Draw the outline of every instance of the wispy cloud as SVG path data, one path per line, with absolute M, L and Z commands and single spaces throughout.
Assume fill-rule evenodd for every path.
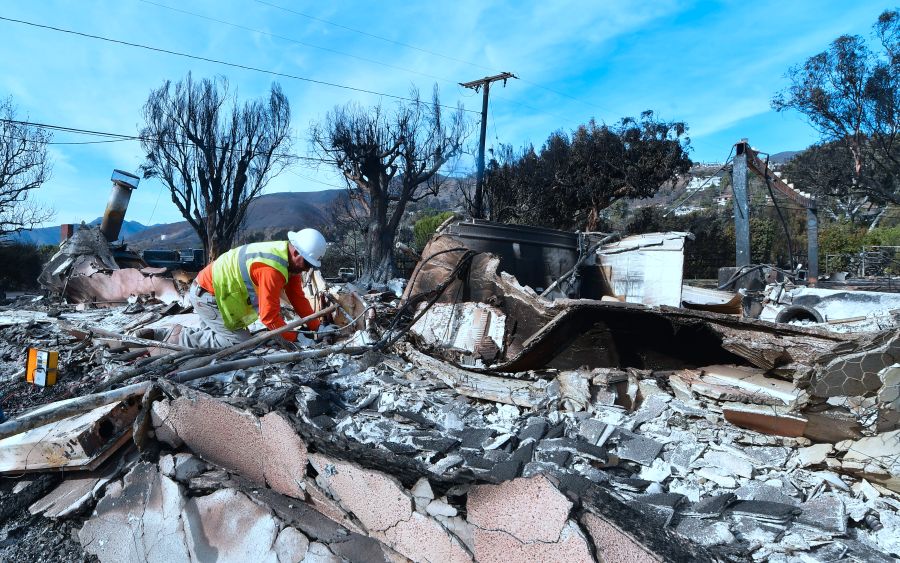
M 782 84 L 787 67 L 822 49 L 841 33 L 865 33 L 883 6 L 870 1 L 850 3 L 832 0 L 810 3 L 756 2 L 751 13 L 738 2 L 627 1 L 491 2 L 462 0 L 453 4 L 349 1 L 319 3 L 271 2 L 383 38 L 379 39 L 252 1 L 156 2 L 266 32 L 256 33 L 134 0 L 111 3 L 51 1 L 5 4 L 3 15 L 276 71 L 402 96 L 414 85 L 426 94 L 437 79 L 445 104 L 462 100 L 469 110 L 480 110 L 480 96 L 456 85 L 502 69 L 517 73 L 522 79 L 492 90 L 487 143 L 541 144 L 553 129 L 571 129 L 593 117 L 607 122 L 651 108 L 666 118 L 687 121 L 697 142 L 695 158 L 714 159 L 737 127 L 790 127 L 790 134 L 770 136 L 802 143 L 814 135 L 800 120 L 771 120 L 768 99 Z M 278 79 L 292 103 L 297 152 L 306 154 L 308 126 L 336 105 L 353 100 L 363 104 L 394 104 L 391 99 L 73 36 L 0 21 L 5 41 L 0 49 L 0 95 L 11 95 L 31 120 L 134 135 L 141 125 L 141 109 L 150 90 L 193 71 L 195 76 L 226 75 L 242 99 L 266 94 L 271 82 Z M 92 218 L 103 212 L 112 168 L 137 169 L 144 155 L 136 142 L 54 146 L 55 170 L 41 197 L 55 202 L 60 223 Z M 175 221 L 180 217 L 157 181 L 148 180 L 135 192 L 128 215 L 137 221 Z M 332 171 L 299 166 L 271 182 L 269 191 L 321 189 L 342 182 Z M 56 134 L 56 141 L 91 140 L 77 135 Z M 353 56 L 306 47 L 296 41 L 327 47 Z

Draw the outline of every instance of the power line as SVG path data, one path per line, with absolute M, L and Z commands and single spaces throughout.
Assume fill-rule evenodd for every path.
M 405 101 L 414 102 L 419 101 L 412 98 L 379 92 L 362 88 L 351 86 L 275 71 L 201 56 L 142 44 L 125 41 L 97 35 L 11 18 L 0 16 L 0 20 L 87 38 L 94 39 L 110 43 L 132 47 L 221 65 L 300 81 L 369 94 Z M 456 107 L 439 104 L 439 107 L 454 110 L 461 109 Z M 481 112 L 462 108 L 462 111 L 477 114 Z
M 263 0 L 254 0 L 258 3 L 316 21 L 330 25 L 379 40 L 449 60 L 490 71 L 494 70 L 486 66 L 453 57 L 396 40 L 374 34 L 321 18 L 302 12 L 288 8 Z
M 453 85 L 458 86 L 457 82 L 451 79 L 425 73 L 411 69 L 390 64 L 330 48 L 312 44 L 289 37 L 257 29 L 197 13 L 155 2 L 151 0 L 139 0 L 140 2 L 214 22 L 305 46 L 379 65 L 401 71 L 419 75 Z M 523 103 L 504 98 L 509 103 L 523 107 L 537 113 L 567 121 L 572 118 L 545 111 Z M 564 97 L 590 105 L 578 99 L 527 80 L 522 82 L 545 89 Z M 458 92 L 464 97 L 472 97 L 477 93 L 467 94 L 458 88 Z
M 476 63 L 457 58 L 378 35 L 305 13 L 278 5 L 264 0 L 255 0 L 257 3 L 313 20 L 382 41 L 452 61 L 493 72 L 500 72 L 499 70 Z M 607 110 L 583 100 L 529 80 L 521 80 L 525 83 L 563 97 L 576 101 L 603 111 Z
M 129 141 L 137 141 L 160 142 L 158 139 L 139 136 L 76 128 L 67 126 L 48 124 L 7 119 L 0 119 L 2 122 L 56 131 L 93 136 L 109 137 L 109 139 L 101 141 L 87 141 L 75 143 L 56 143 L 59 144 L 90 144 Z M 330 159 L 277 153 L 272 156 L 288 158 L 318 163 L 333 164 Z M 325 182 L 299 174 L 287 167 L 287 172 L 298 177 L 333 188 L 344 189 L 347 187 Z M 164 141 L 167 145 L 174 146 L 192 147 L 196 145 L 186 142 Z M 222 150 L 218 147 L 213 146 L 212 150 Z
M 731 159 L 731 155 L 734 149 L 733 145 L 732 148 L 721 167 L 716 172 L 711 175 L 696 189 L 690 194 L 679 202 L 678 204 L 666 211 L 663 217 L 668 216 L 673 211 L 680 208 L 685 203 L 695 195 L 699 193 L 702 189 L 702 188 L 727 167 Z
M 143 3 L 199 18 L 225 25 L 278 39 L 311 48 L 360 60 L 366 62 L 422 76 L 452 84 L 456 82 L 446 78 L 402 67 L 322 46 L 309 43 L 289 37 L 257 29 L 182 9 L 155 2 L 151 0 L 139 0 Z
M 155 138 L 138 136 L 76 128 L 65 126 L 7 119 L 0 119 L 1 122 L 26 126 L 55 131 L 110 138 L 109 140 L 102 142 L 132 141 L 161 142 L 171 146 L 196 147 L 193 143 L 161 140 Z M 327 159 L 303 156 L 281 153 L 277 153 L 272 156 L 316 162 L 325 163 L 333 163 Z M 211 150 L 225 150 L 215 146 L 211 146 Z M 87 144 L 90 142 L 84 142 L 80 144 Z M 96 141 L 92 143 L 98 143 L 102 141 Z
M 339 189 L 346 189 L 346 186 L 340 186 L 321 181 L 298 173 L 288 169 L 287 172 L 292 175 L 305 180 L 316 183 L 326 186 Z
M 87 145 L 100 144 L 120 142 L 126 141 L 130 141 L 132 139 L 126 139 L 114 139 L 91 141 L 83 141 L 61 142 L 51 142 L 45 143 L 48 145 Z
M 538 109 L 533 106 L 507 98 L 501 95 L 495 95 L 494 97 L 501 100 L 524 108 L 532 111 L 536 113 L 562 120 L 565 122 L 574 119 L 570 116 L 563 116 L 559 114 Z
M 127 141 L 130 139 L 112 139 L 96 141 L 73 141 L 69 142 L 57 141 L 47 141 L 43 142 L 25 137 L 3 136 L 1 138 L 9 141 L 31 143 L 38 143 L 46 145 L 82 145 L 108 143 Z M 0 121 L 12 124 L 18 124 L 28 126 L 32 125 L 24 122 L 16 122 L 13 120 L 0 120 Z

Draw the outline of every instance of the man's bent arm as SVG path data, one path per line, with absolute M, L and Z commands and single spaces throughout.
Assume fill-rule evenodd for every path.
M 286 285 L 285 292 L 291 304 L 297 313 L 302 318 L 313 314 L 314 310 L 306 297 L 302 287 L 302 276 L 298 274 L 291 276 Z M 320 323 L 320 319 L 314 319 L 305 324 L 310 330 L 314 331 L 318 330 Z

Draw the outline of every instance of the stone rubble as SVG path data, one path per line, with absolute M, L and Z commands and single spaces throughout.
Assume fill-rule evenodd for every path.
M 550 320 L 537 339 L 514 336 L 518 352 L 483 346 L 487 332 L 472 340 L 465 325 L 454 325 L 453 350 L 436 351 L 434 326 L 389 348 L 245 368 L 177 385 L 158 372 L 133 426 L 133 442 L 92 473 L 70 473 L 38 490 L 22 475 L 18 493 L 35 492 L 24 506 L 0 504 L 0 560 L 19 545 L 24 518 L 73 528 L 83 551 L 64 560 L 135 561 L 596 561 L 887 561 L 900 557 L 900 367 L 900 332 L 894 331 L 850 337 L 743 322 L 724 315 L 632 307 L 625 304 L 532 306 L 536 296 L 502 275 L 479 273 L 506 293 L 489 307 L 470 308 L 483 330 L 515 330 L 536 310 Z M 61 310 L 0 312 L 0 362 L 12 373 L 24 347 L 43 344 L 61 349 L 62 383 L 40 391 L 13 380 L 3 389 L 6 413 L 16 417 L 36 405 L 92 391 L 117 374 L 154 361 L 112 337 L 91 333 L 88 326 L 123 335 L 151 325 L 163 326 L 183 310 L 145 300 L 139 308 Z M 716 350 L 655 349 L 633 332 L 623 332 L 628 343 L 587 354 L 633 322 L 680 333 L 685 342 L 720 342 Z M 400 283 L 389 292 L 364 297 L 384 326 L 396 310 Z M 608 314 L 609 328 L 588 346 L 565 328 Z M 567 365 L 529 363 L 550 343 Z M 341 336 L 345 342 L 371 341 L 374 327 Z M 475 310 L 505 311 L 498 326 Z M 631 354 L 630 367 L 609 357 Z M 686 337 L 693 326 L 703 335 Z M 527 365 L 505 372 L 494 368 Z

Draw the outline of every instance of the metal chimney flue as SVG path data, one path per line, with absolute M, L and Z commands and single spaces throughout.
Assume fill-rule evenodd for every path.
M 113 242 L 118 239 L 130 199 L 131 193 L 138 185 L 140 180 L 136 175 L 120 170 L 114 169 L 111 179 L 113 186 L 102 221 L 100 229 L 109 242 Z

